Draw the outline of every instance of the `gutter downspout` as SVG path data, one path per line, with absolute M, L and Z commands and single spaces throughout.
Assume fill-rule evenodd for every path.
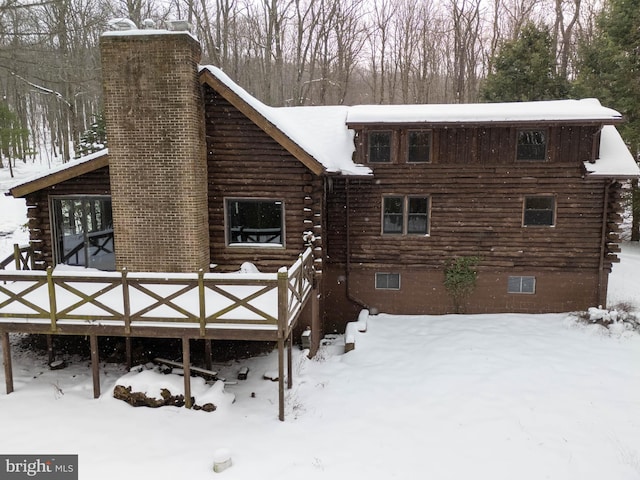
M 348 300 L 358 305 L 364 309 L 369 309 L 370 307 L 364 302 L 352 295 L 350 288 L 351 255 L 350 216 L 350 199 L 349 178 L 345 178 L 346 205 L 346 270 L 345 274 L 346 294 Z
M 598 304 L 606 308 L 606 295 L 603 295 L 603 287 L 605 274 L 604 273 L 604 266 L 606 247 L 607 225 L 609 193 L 611 185 L 616 181 L 614 180 L 609 180 L 605 185 L 603 207 L 603 211 L 601 235 L 600 255 L 598 275 Z

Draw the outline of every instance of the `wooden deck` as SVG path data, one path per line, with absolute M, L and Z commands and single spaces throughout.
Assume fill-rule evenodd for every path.
M 291 388 L 291 360 L 292 332 L 308 300 L 312 299 L 311 315 L 317 320 L 318 310 L 312 251 L 308 248 L 292 266 L 282 268 L 276 273 L 236 274 L 196 273 L 192 274 L 111 272 L 55 271 L 0 271 L 0 335 L 2 342 L 7 394 L 13 391 L 9 332 L 39 334 L 90 336 L 94 377 L 94 396 L 99 396 L 97 345 L 98 336 L 182 338 L 183 342 L 183 362 L 185 366 L 185 398 L 190 400 L 189 365 L 189 339 L 200 339 L 273 341 L 278 343 L 280 401 L 279 418 L 284 420 L 285 345 L 288 353 L 287 386 Z

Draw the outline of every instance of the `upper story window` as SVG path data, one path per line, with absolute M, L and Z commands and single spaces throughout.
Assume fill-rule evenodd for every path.
M 523 226 L 555 226 L 555 196 L 529 196 L 524 198 Z
M 427 235 L 429 232 L 429 197 L 397 196 L 387 196 L 383 198 L 383 221 L 382 230 L 383 234 L 416 234 Z
M 370 131 L 368 134 L 368 162 L 373 163 L 390 163 L 392 160 L 392 142 L 393 138 L 392 131 L 388 130 L 382 131 Z
M 225 204 L 227 239 L 229 245 L 268 246 L 284 246 L 284 210 L 282 201 L 271 199 L 227 199 Z
M 543 161 L 546 159 L 547 145 L 547 134 L 546 130 L 519 130 L 517 138 L 517 155 L 515 159 L 525 161 Z
M 407 134 L 407 163 L 427 163 L 431 161 L 431 136 L 432 138 L 431 130 L 409 130 Z

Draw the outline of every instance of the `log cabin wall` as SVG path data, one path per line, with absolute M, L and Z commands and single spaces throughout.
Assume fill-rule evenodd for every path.
M 48 266 L 54 266 L 53 254 L 54 248 L 53 241 L 52 223 L 50 213 L 50 206 L 49 197 L 54 196 L 62 196 L 71 195 L 75 196 L 88 195 L 110 195 L 109 167 L 103 167 L 93 171 L 26 195 L 28 223 L 31 244 L 34 250 L 34 260 L 37 269 L 44 269 Z
M 322 178 L 315 175 L 260 128 L 209 86 L 205 84 L 204 88 L 208 165 L 210 247 L 211 261 L 218 265 L 214 271 L 237 271 L 243 262 L 253 262 L 261 271 L 272 272 L 285 265 L 290 265 L 306 247 L 303 238 L 304 232 L 313 232 L 315 236 L 314 253 L 318 270 L 322 269 Z M 225 198 L 248 199 L 269 199 L 284 201 L 285 229 L 285 246 L 254 247 L 249 244 L 239 245 L 228 245 L 225 229 Z
M 395 163 L 367 164 L 375 171 L 372 180 L 332 179 L 328 201 L 327 260 L 325 266 L 325 280 L 328 318 L 332 318 L 335 330 L 342 328 L 343 310 L 353 318 L 354 301 L 389 313 L 432 314 L 453 313 L 453 305 L 444 287 L 444 266 L 447 261 L 460 256 L 479 256 L 477 287 L 466 308 L 467 312 L 553 312 L 583 309 L 601 302 L 606 296 L 606 281 L 617 250 L 614 228 L 617 221 L 619 185 L 607 186 L 607 180 L 591 180 L 586 177 L 582 162 L 593 159 L 599 126 L 546 126 L 549 142 L 546 161 L 515 161 L 516 127 L 433 128 L 431 163 L 409 164 L 401 160 L 401 146 Z M 382 202 L 385 195 L 429 197 L 429 235 L 404 235 L 382 234 Z M 552 196 L 555 200 L 555 226 L 523 226 L 524 198 L 536 195 Z M 535 294 L 507 294 L 508 276 L 534 276 L 536 283 Z M 401 274 L 400 290 L 375 289 L 376 272 Z M 361 127 L 357 132 L 358 159 L 363 162 L 367 130 Z M 603 217 L 606 213 L 609 221 L 603 245 Z M 394 134 L 398 140 L 406 133 L 399 126 Z M 350 269 L 347 273 L 347 251 Z

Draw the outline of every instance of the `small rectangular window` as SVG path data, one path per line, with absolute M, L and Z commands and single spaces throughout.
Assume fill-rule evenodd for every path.
M 228 243 L 232 245 L 237 244 L 253 244 L 284 245 L 283 224 L 283 202 L 278 200 L 248 199 L 226 199 L 226 223 Z
M 425 163 L 430 162 L 431 144 L 431 130 L 409 130 L 407 137 L 407 163 Z
M 546 159 L 547 146 L 546 131 L 542 130 L 522 130 L 518 132 L 517 143 L 517 160 L 528 161 L 542 161 Z
M 525 197 L 524 203 L 523 226 L 553 226 L 555 223 L 555 198 L 552 196 L 531 196 L 529 197 Z
M 392 160 L 391 156 L 392 148 L 392 131 L 371 131 L 368 135 L 368 161 L 371 163 L 390 163 Z
M 396 273 L 375 273 L 375 289 L 383 289 L 400 290 L 400 274 Z
M 533 294 L 535 293 L 535 285 L 536 281 L 535 277 L 531 276 L 508 276 L 508 293 Z

